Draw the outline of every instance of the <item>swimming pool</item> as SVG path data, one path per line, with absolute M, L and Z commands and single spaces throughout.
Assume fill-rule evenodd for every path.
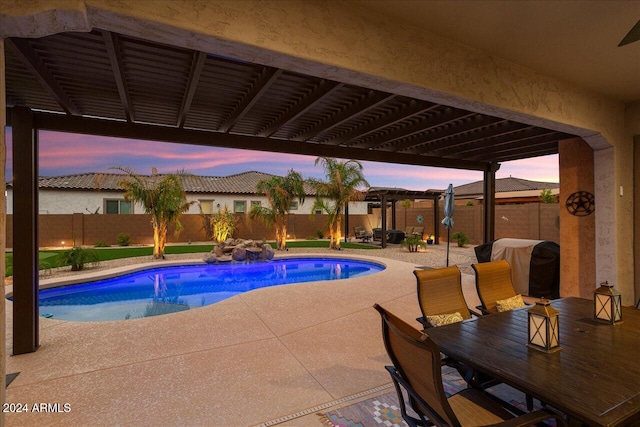
M 371 262 L 348 259 L 328 258 L 290 258 L 256 263 L 198 264 L 153 268 L 99 281 L 39 290 L 40 315 L 54 319 L 74 321 L 102 321 L 132 319 L 166 314 L 210 305 L 247 291 L 270 286 L 327 280 L 338 280 L 364 276 L 386 269 L 383 265 Z

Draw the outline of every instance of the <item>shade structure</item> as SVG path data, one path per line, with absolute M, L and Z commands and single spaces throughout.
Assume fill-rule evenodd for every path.
M 447 251 L 446 266 L 449 266 L 449 256 L 450 234 L 450 230 L 453 226 L 454 222 L 452 217 L 454 212 L 454 192 L 453 185 L 450 183 L 445 193 L 444 210 L 444 217 L 441 222 L 447 229 Z

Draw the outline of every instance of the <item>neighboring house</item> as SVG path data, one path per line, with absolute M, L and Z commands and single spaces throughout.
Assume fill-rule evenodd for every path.
M 540 197 L 542 190 L 547 189 L 551 190 L 551 194 L 558 198 L 559 190 L 559 183 L 541 182 L 511 177 L 495 179 L 496 191 L 496 204 L 504 204 L 535 203 L 540 202 Z M 455 201 L 461 204 L 470 200 L 482 203 L 483 197 L 483 180 L 454 187 Z
M 71 214 L 75 213 L 94 214 L 144 214 L 143 206 L 125 201 L 124 191 L 116 184 L 127 175 L 107 173 L 86 173 L 71 175 L 39 178 L 39 214 Z M 212 176 L 184 175 L 182 179 L 183 187 L 187 194 L 187 200 L 196 202 L 187 213 L 195 214 L 202 213 L 208 214 L 217 212 L 227 206 L 232 213 L 248 213 L 253 204 L 267 205 L 266 197 L 256 193 L 256 187 L 259 180 L 267 179 L 273 175 L 255 171 L 241 173 L 222 177 Z M 299 204 L 295 201 L 291 211 L 292 214 L 310 214 L 315 196 L 308 188 L 305 203 Z M 13 214 L 12 183 L 7 183 L 7 214 Z M 350 213 L 367 213 L 366 203 L 350 203 Z

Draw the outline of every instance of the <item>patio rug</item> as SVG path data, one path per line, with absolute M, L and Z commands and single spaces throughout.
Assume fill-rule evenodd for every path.
M 318 414 L 325 425 L 333 427 L 375 427 L 379 426 L 390 427 L 406 427 L 407 425 L 402 418 L 395 389 L 356 403 L 326 412 Z M 502 384 L 489 390 L 504 400 L 521 409 L 526 411 L 525 394 L 506 385 Z M 443 367 L 443 382 L 446 394 L 450 395 L 466 387 L 466 384 L 456 371 L 448 367 Z M 535 405 L 535 410 L 539 407 Z

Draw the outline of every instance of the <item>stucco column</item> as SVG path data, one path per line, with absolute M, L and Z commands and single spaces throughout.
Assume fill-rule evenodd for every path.
M 596 253 L 595 236 L 596 224 L 600 216 L 606 214 L 607 209 L 601 206 L 601 200 L 595 195 L 596 211 L 588 215 L 572 215 L 566 207 L 567 198 L 576 192 L 585 192 L 594 193 L 594 153 L 591 147 L 581 139 L 577 138 L 559 142 L 560 194 L 559 198 L 561 267 L 560 272 L 560 295 L 564 297 L 575 296 L 585 298 L 592 298 L 592 293 L 597 282 L 596 269 Z
M 4 280 L 6 271 L 6 260 L 5 256 L 6 248 L 6 202 L 5 191 L 0 191 L 0 295 L 0 343 L 0 374 L 3 381 L 6 375 L 6 322 L 5 299 L 5 284 Z M 4 39 L 0 39 L 0 188 L 6 188 L 5 177 L 6 149 L 6 102 L 5 69 Z M 0 387 L 0 403 L 4 404 L 6 401 L 5 387 Z M 0 413 L 0 426 L 4 426 L 4 413 Z
M 595 273 L 596 279 L 596 284 L 607 281 L 613 284 L 622 292 L 627 294 L 632 288 L 626 284 L 622 285 L 618 282 L 617 267 L 616 220 L 616 200 L 617 192 L 615 176 L 614 147 L 593 151 L 594 171 L 594 191 L 596 203 L 596 210 L 597 220 L 595 226 L 595 257 L 597 268 Z

